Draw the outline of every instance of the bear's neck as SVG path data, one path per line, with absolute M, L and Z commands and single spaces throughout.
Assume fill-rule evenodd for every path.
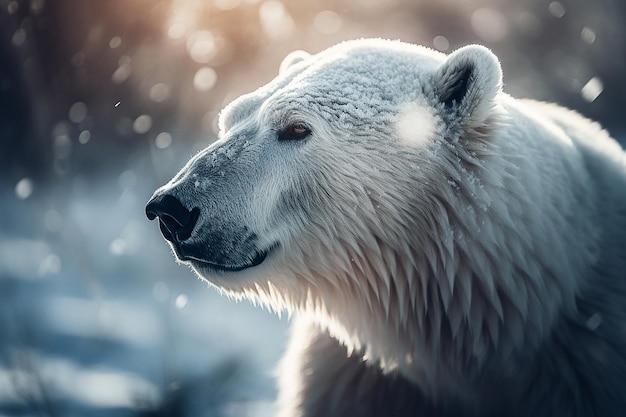
M 301 305 L 301 310 L 313 311 L 330 333 L 352 350 L 361 352 L 368 359 L 377 361 L 384 370 L 398 370 L 426 388 L 435 390 L 450 381 L 477 378 L 487 369 L 511 369 L 538 346 L 549 332 L 556 316 L 565 309 L 573 309 L 576 286 L 588 260 L 579 254 L 567 253 L 568 242 L 558 242 L 568 235 L 568 222 L 557 209 L 535 216 L 536 204 L 543 197 L 539 188 L 535 194 L 525 193 L 515 181 L 516 175 L 503 169 L 503 176 L 480 179 L 471 175 L 451 177 L 446 189 L 420 195 L 421 201 L 405 207 L 393 207 L 388 210 L 404 210 L 402 226 L 382 232 L 378 229 L 360 245 L 355 242 L 342 242 L 332 249 L 335 261 L 332 265 L 314 266 L 302 278 L 312 283 Z M 416 207 L 421 208 L 419 219 L 414 221 Z M 316 260 L 312 258 L 306 264 L 315 265 Z

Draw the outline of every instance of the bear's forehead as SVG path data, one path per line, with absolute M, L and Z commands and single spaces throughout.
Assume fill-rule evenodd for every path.
M 291 112 L 312 113 L 333 123 L 340 122 L 349 126 L 361 126 L 391 120 L 401 104 L 421 98 L 425 86 L 444 56 L 429 49 L 399 42 L 369 41 L 345 42 L 312 56 L 292 70 L 280 75 L 271 82 L 230 106 L 228 114 L 242 116 L 260 111 L 261 117 L 285 119 Z
M 312 57 L 303 67 L 297 75 L 293 75 L 265 101 L 264 106 L 267 111 L 296 111 L 304 109 L 312 111 L 334 123 L 343 122 L 350 126 L 365 126 L 373 123 L 391 121 L 403 103 L 416 100 L 424 96 L 424 87 L 430 82 L 430 78 L 441 60 L 439 54 L 416 48 L 391 48 L 387 46 L 358 45 L 356 46 L 328 50 Z
M 355 100 L 372 99 L 378 102 L 397 99 L 401 100 L 404 95 L 413 95 L 421 89 L 440 62 L 440 56 L 424 48 L 412 47 L 394 47 L 395 43 L 379 45 L 361 44 L 357 43 L 344 45 L 324 51 L 311 57 L 298 74 L 287 81 L 276 96 L 289 95 L 293 89 L 297 93 L 314 96 L 343 98 Z

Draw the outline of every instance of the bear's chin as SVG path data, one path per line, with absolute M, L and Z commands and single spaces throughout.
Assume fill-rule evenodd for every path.
M 267 250 L 262 252 L 257 252 L 252 260 L 246 263 L 232 265 L 228 265 L 201 260 L 193 259 L 190 262 L 195 269 L 205 270 L 211 273 L 224 273 L 239 272 L 250 268 L 254 268 L 264 262 L 268 254 Z
M 254 256 L 240 263 L 232 264 L 226 264 L 205 259 L 201 259 L 194 257 L 185 257 L 179 258 L 182 262 L 189 263 L 197 274 L 207 280 L 212 281 L 215 276 L 233 275 L 238 273 L 247 272 L 255 269 L 265 262 L 271 254 L 278 246 L 278 244 L 274 244 L 267 249 L 255 252 Z

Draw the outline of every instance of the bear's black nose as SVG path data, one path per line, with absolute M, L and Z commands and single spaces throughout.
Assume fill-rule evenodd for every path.
M 168 194 L 155 196 L 151 199 L 146 206 L 146 214 L 149 220 L 153 220 L 158 216 L 160 229 L 166 240 L 173 242 L 182 242 L 190 237 L 199 217 L 200 209 L 196 207 L 189 212 L 177 198 Z

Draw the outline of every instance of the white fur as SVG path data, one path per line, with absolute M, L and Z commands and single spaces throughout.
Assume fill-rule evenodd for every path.
M 396 415 L 619 415 L 626 406 L 626 329 L 624 325 L 626 294 L 626 156 L 616 143 L 594 123 L 556 106 L 513 99 L 501 91 L 502 73 L 496 57 L 484 47 L 468 46 L 447 56 L 423 47 L 380 40 L 349 41 L 312 56 L 301 52 L 286 59 L 276 80 L 227 106 L 220 118 L 222 140 L 195 157 L 165 189 L 189 206 L 204 208 L 191 243 L 202 245 L 216 220 L 228 231 L 243 223 L 258 236 L 257 248 L 275 247 L 263 264 L 237 273 L 218 273 L 191 262 L 197 273 L 232 296 L 248 298 L 300 317 L 282 369 L 281 416 Z M 311 127 L 310 138 L 280 143 L 277 132 L 295 123 Z M 200 193 L 188 184 L 193 176 L 212 178 L 212 185 Z

